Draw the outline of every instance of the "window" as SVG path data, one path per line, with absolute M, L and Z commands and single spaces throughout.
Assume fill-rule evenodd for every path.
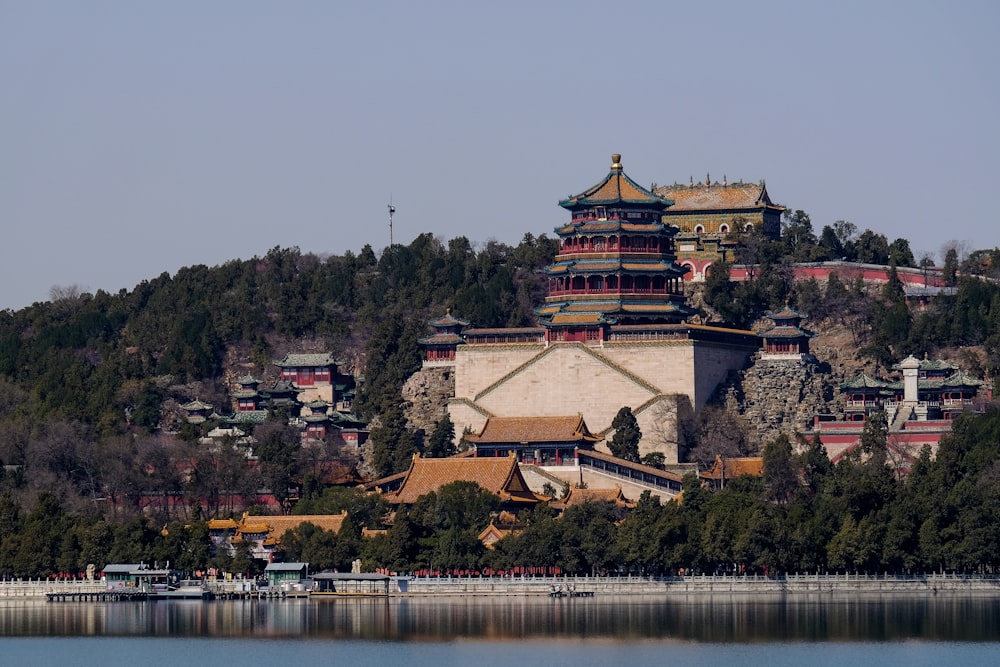
M 597 219 L 607 219 L 607 212 L 605 207 L 596 207 L 595 211 Z
M 699 224 L 695 228 L 695 233 L 699 235 L 704 234 L 705 228 L 704 230 L 704 226 Z
M 729 225 L 724 223 L 724 224 L 720 225 L 719 231 L 723 234 L 727 234 L 730 230 Z

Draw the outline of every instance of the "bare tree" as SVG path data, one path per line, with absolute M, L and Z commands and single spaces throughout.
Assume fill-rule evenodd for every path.
M 694 441 L 687 458 L 703 467 L 709 467 L 719 455 L 729 458 L 751 456 L 757 454 L 757 449 L 751 441 L 745 420 L 732 409 L 716 406 L 703 406 L 695 415 L 693 435 Z

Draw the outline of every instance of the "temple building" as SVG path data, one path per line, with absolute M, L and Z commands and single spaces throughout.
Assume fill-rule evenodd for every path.
M 476 457 L 505 457 L 514 455 L 520 462 L 544 467 L 549 466 L 577 465 L 579 449 L 591 449 L 601 438 L 591 434 L 581 415 L 566 417 L 490 417 L 480 433 L 467 435 L 463 438 L 471 447 Z
M 214 417 L 213 406 L 197 399 L 179 406 L 185 414 L 187 422 L 193 424 L 201 424 Z
M 957 366 L 949 362 L 938 360 L 917 360 L 911 356 L 892 368 L 901 373 L 903 379 L 888 381 L 873 378 L 862 372 L 839 386 L 845 398 L 845 421 L 863 421 L 865 416 L 873 410 L 884 410 L 892 414 L 909 405 L 914 419 L 926 421 L 938 419 L 949 420 L 974 407 L 982 381 L 968 375 Z
M 403 476 L 402 482 L 397 491 L 384 494 L 384 498 L 392 505 L 411 505 L 428 493 L 437 492 L 440 487 L 456 481 L 467 481 L 476 483 L 485 490 L 499 497 L 503 509 L 515 512 L 548 500 L 548 497 L 532 492 L 521 473 L 516 457 L 512 455 L 499 458 L 452 457 L 448 458 L 424 458 L 415 453 L 410 467 Z
M 595 436 L 609 437 L 612 420 L 622 406 L 631 406 L 643 434 L 639 455 L 662 451 L 668 464 L 678 462 L 677 418 L 704 404 L 730 371 L 742 368 L 747 358 L 759 349 L 759 337 L 749 331 L 685 323 L 695 311 L 685 302 L 682 268 L 675 262 L 674 227 L 662 221 L 672 201 L 640 186 L 625 174 L 620 155 L 614 154 L 609 173 L 594 186 L 558 202 L 571 218 L 556 229 L 560 245 L 555 261 L 547 269 L 548 295 L 536 311 L 538 327 L 477 330 L 456 319 L 431 322 L 436 334 L 423 340 L 426 358 L 454 357 L 455 390 L 447 408 L 459 439 L 463 432 L 485 435 L 484 428 L 490 418 L 562 417 L 580 414 Z M 435 352 L 436 340 L 455 348 L 444 353 Z
M 729 182 L 724 177 L 722 182 L 712 182 L 709 175 L 704 182 L 663 186 L 653 188 L 656 195 L 674 202 L 663 214 L 663 224 L 673 225 L 679 230 L 675 236 L 677 261 L 689 270 L 688 280 L 703 281 L 711 265 L 719 261 L 735 262 L 736 233 L 758 232 L 770 239 L 778 239 L 780 235 L 780 219 L 785 208 L 772 202 L 763 181 L 759 183 Z
M 348 515 L 346 510 L 338 514 L 320 515 L 251 515 L 245 512 L 239 522 L 232 519 L 213 519 L 208 521 L 208 530 L 213 549 L 224 549 L 231 555 L 235 553 L 236 545 L 241 542 L 249 543 L 253 558 L 270 562 L 276 552 L 280 552 L 280 540 L 286 531 L 294 530 L 304 523 L 309 523 L 317 528 L 335 533 L 339 532 Z
M 812 429 L 804 434 L 807 438 L 819 436 L 832 460 L 836 461 L 858 446 L 867 416 L 875 411 L 884 411 L 888 422 L 887 443 L 891 465 L 904 475 L 925 445 L 934 452 L 941 438 L 952 432 L 952 420 L 964 411 L 977 409 L 982 381 L 966 374 L 954 364 L 937 360 L 919 360 L 911 356 L 893 367 L 903 377 L 894 381 L 883 380 L 860 373 L 839 386 L 844 399 L 843 420 L 816 418 Z
M 571 213 L 571 221 L 555 230 L 559 238 L 559 253 L 546 271 L 549 277 L 548 292 L 544 306 L 535 311 L 546 331 L 546 341 L 568 341 L 583 342 L 606 339 L 611 324 L 677 324 L 695 312 L 687 306 L 683 290 L 683 269 L 676 264 L 673 252 L 673 228 L 661 222 L 661 217 L 671 202 L 639 186 L 623 172 L 620 154 L 612 155 L 611 171 L 602 181 L 582 193 L 560 201 L 559 205 Z
M 356 390 L 355 378 L 350 374 L 342 371 L 343 362 L 339 362 L 330 353 L 311 353 L 305 354 L 289 353 L 281 360 L 272 362 L 280 368 L 279 382 L 285 382 L 300 392 L 300 399 L 304 404 L 316 400 L 323 400 L 329 402 L 339 411 L 348 412 L 352 409 L 352 405 Z
M 760 334 L 763 340 L 764 350 L 760 359 L 769 360 L 803 360 L 810 355 L 809 348 L 809 341 L 815 334 L 800 327 L 805 316 L 787 305 L 778 311 L 770 311 L 764 314 L 773 321 L 774 325 Z
M 727 482 L 742 476 L 763 477 L 763 461 L 762 457 L 726 457 L 717 455 L 712 468 L 702 472 L 698 475 L 705 483 L 716 489 L 724 489 Z
M 469 326 L 470 322 L 453 317 L 450 307 L 444 316 L 431 320 L 428 324 L 434 328 L 434 334 L 426 338 L 421 339 L 417 342 L 423 347 L 425 355 L 425 365 L 454 365 L 456 347 L 462 342 L 461 333 L 464 328 Z

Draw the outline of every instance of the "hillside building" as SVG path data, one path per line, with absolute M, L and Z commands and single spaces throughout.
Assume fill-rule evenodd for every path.
M 614 416 L 622 406 L 631 406 L 643 434 L 639 455 L 662 451 L 668 464 L 678 462 L 677 418 L 706 402 L 729 372 L 740 368 L 759 347 L 759 337 L 749 331 L 685 323 L 694 312 L 685 302 L 682 269 L 676 262 L 674 240 L 676 229 L 662 220 L 672 201 L 639 186 L 624 173 L 620 155 L 615 154 L 608 174 L 593 187 L 558 202 L 570 215 L 570 221 L 556 229 L 560 244 L 554 263 L 547 268 L 548 295 L 537 311 L 538 327 L 495 329 L 468 328 L 459 320 L 431 322 L 436 334 L 423 340 L 428 365 L 454 357 L 455 392 L 447 407 L 459 438 L 462 433 L 483 434 L 488 419 L 554 417 L 579 414 L 597 437 L 608 436 Z M 434 350 L 434 341 L 445 343 L 455 346 L 444 355 Z
M 709 175 L 704 183 L 696 183 L 692 180 L 688 185 L 677 184 L 652 188 L 656 195 L 671 201 L 672 205 L 663 212 L 662 223 L 676 227 L 677 262 L 689 271 L 688 280 L 701 281 L 706 277 L 712 264 L 723 261 L 736 262 L 735 251 L 738 233 L 760 233 L 770 239 L 778 239 L 780 235 L 780 220 L 785 208 L 772 202 L 763 181 L 759 183 L 729 182 L 724 177 L 722 182 L 712 182 Z
M 952 420 L 963 412 L 979 409 L 979 392 L 984 382 L 966 374 L 956 365 L 940 360 L 919 360 L 911 356 L 893 367 L 902 374 L 899 380 L 886 381 L 860 373 L 839 386 L 845 400 L 843 420 L 833 420 L 817 417 L 806 437 L 819 437 L 832 460 L 837 461 L 859 445 L 867 416 L 875 411 L 884 411 L 888 422 L 887 441 L 890 463 L 904 475 L 925 445 L 935 451 L 941 439 L 952 432 Z

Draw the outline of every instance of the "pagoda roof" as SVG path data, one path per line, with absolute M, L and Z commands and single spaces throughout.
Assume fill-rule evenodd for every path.
M 564 443 L 597 442 L 601 438 L 590 433 L 581 415 L 571 416 L 539 417 L 489 417 L 480 433 L 465 436 L 466 440 L 473 443 L 515 443 L 520 444 L 543 443 Z
M 769 328 L 760 335 L 765 338 L 799 338 L 804 337 L 809 338 L 814 336 L 815 334 L 795 326 L 777 326 Z
M 291 381 L 283 380 L 279 380 L 269 387 L 262 388 L 258 388 L 258 392 L 262 395 L 269 396 L 276 394 L 294 394 L 301 393 L 303 390 L 295 386 Z
M 305 404 L 305 407 L 312 409 L 318 409 L 322 408 L 325 409 L 331 407 L 332 405 L 331 403 L 321 399 L 317 399 Z
M 459 344 L 463 342 L 463 339 L 460 335 L 451 333 L 445 333 L 443 334 L 437 334 L 424 338 L 418 339 L 418 344 L 427 346 L 442 345 L 449 346 Z
M 775 205 L 770 199 L 763 181 L 757 184 L 740 182 L 732 183 L 712 183 L 708 177 L 705 183 L 692 183 L 688 185 L 677 184 L 670 186 L 662 186 L 655 189 L 657 195 L 671 199 L 675 202 L 665 214 L 667 215 L 692 211 L 719 210 L 758 210 L 769 208 L 777 210 L 785 210 L 779 205 Z
M 562 313 L 557 313 L 546 323 L 550 326 L 569 326 L 592 325 L 613 323 L 614 321 L 606 318 L 600 313 L 582 313 L 578 314 Z
M 765 313 L 765 316 L 777 322 L 779 321 L 797 319 L 801 320 L 807 317 L 803 314 L 787 305 L 786 305 L 776 311 L 769 311 Z
M 626 232 L 634 234 L 659 234 L 672 231 L 673 227 L 657 221 L 642 222 L 615 220 L 589 220 L 584 222 L 568 223 L 555 229 L 556 235 L 565 236 L 580 234 L 619 232 Z
M 367 422 L 366 422 L 356 415 L 349 413 L 344 413 L 336 411 L 328 415 L 331 421 L 340 428 L 363 428 L 367 427 Z
M 513 532 L 512 529 L 506 529 L 497 527 L 491 519 L 490 523 L 476 538 L 488 548 L 492 549 L 495 543 Z
M 330 416 L 324 413 L 320 414 L 314 414 L 310 414 L 300 417 L 305 422 L 311 424 L 330 422 Z
M 944 378 L 927 378 L 918 380 L 918 388 L 925 389 L 938 389 L 971 387 L 979 387 L 983 385 L 982 381 L 959 370 L 949 376 Z
M 315 367 L 336 366 L 338 362 L 330 353 L 316 353 L 298 354 L 288 353 L 282 360 L 272 362 L 277 366 L 284 368 L 293 367 Z
M 433 327 L 445 328 L 446 327 L 463 327 L 467 326 L 471 323 L 465 320 L 459 319 L 453 316 L 449 307 L 444 316 L 431 320 L 427 323 Z
M 259 393 L 255 390 L 239 390 L 232 393 L 233 398 L 240 399 L 247 398 L 251 398 L 259 396 Z
M 840 384 L 840 390 L 851 389 L 889 389 L 891 384 L 871 377 L 863 372 L 859 372 L 855 377 Z
M 634 508 L 637 504 L 625 498 L 620 485 L 607 489 L 600 489 L 580 488 L 574 485 L 570 487 L 568 494 L 560 500 L 550 504 L 554 507 L 563 508 L 589 503 L 602 502 L 611 503 L 618 507 L 629 508 Z
M 255 378 L 251 375 L 247 374 L 236 379 L 236 383 L 242 385 L 261 384 L 262 380 Z
M 259 424 L 263 423 L 267 420 L 268 410 L 246 410 L 236 412 L 231 416 L 227 418 L 227 422 L 233 424 L 238 424 L 242 423 L 251 424 Z
M 614 257 L 616 258 L 605 258 L 583 259 L 579 258 L 565 259 L 546 267 L 545 273 L 549 275 L 561 275 L 571 272 L 580 274 L 585 273 L 631 272 L 644 273 L 654 272 L 668 276 L 682 276 L 689 270 L 670 260 Z
M 951 370 L 958 370 L 960 366 L 947 361 L 938 359 L 930 360 L 925 359 L 920 361 L 920 370 L 928 371 Z
M 663 303 L 653 303 L 649 304 L 643 303 L 634 303 L 626 302 L 621 304 L 620 311 L 631 313 L 639 312 L 662 313 L 693 314 L 693 310 L 671 302 Z
M 919 370 L 927 372 L 946 372 L 950 373 L 959 370 L 959 366 L 951 362 L 939 359 L 930 360 L 928 359 L 919 360 Z M 901 370 L 905 361 L 892 365 L 893 370 Z
M 598 205 L 628 204 L 649 206 L 661 210 L 671 205 L 671 200 L 655 194 L 639 185 L 624 173 L 621 163 L 621 158 L 620 154 L 613 154 L 610 172 L 602 181 L 581 193 L 567 198 L 559 202 L 559 206 L 571 210 Z
M 213 409 L 213 405 L 205 403 L 195 398 L 195 400 L 185 404 L 179 406 L 182 410 L 189 411 L 205 411 Z
M 683 318 L 696 312 L 684 304 L 660 299 L 654 300 L 639 300 L 623 299 L 592 301 L 583 300 L 577 301 L 568 299 L 549 303 L 534 312 L 541 318 L 549 318 L 545 325 L 549 326 L 609 323 L 607 324 L 617 324 L 616 314 L 633 316 L 646 314 L 652 317 L 668 316 Z
M 455 457 L 434 459 L 422 458 L 419 454 L 415 454 L 401 486 L 397 492 L 384 495 L 388 501 L 395 504 L 413 504 L 422 496 L 436 491 L 442 486 L 455 481 L 467 481 L 474 482 L 487 491 L 500 497 L 504 501 L 535 504 L 549 498 L 532 492 L 525 481 L 514 457 L 459 458 Z

